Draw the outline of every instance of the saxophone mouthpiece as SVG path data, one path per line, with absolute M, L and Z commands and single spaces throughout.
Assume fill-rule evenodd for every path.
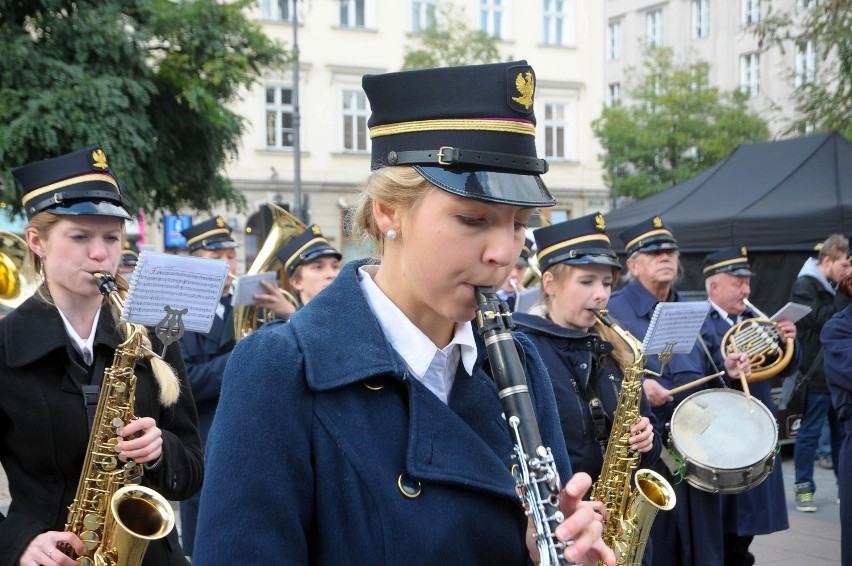
M 118 290 L 115 278 L 111 273 L 105 272 L 98 272 L 93 274 L 100 291 L 104 295 L 108 295 L 112 292 Z
M 609 327 L 612 327 L 615 321 L 609 316 L 608 309 L 601 309 L 593 312 L 599 320 L 605 325 Z

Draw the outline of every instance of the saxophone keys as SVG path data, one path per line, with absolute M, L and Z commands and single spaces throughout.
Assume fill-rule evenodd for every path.
M 101 522 L 100 518 L 97 514 L 89 513 L 84 516 L 83 520 L 83 524 L 84 528 L 88 531 L 95 531 L 101 526 Z
M 97 533 L 90 530 L 87 530 L 80 534 L 79 536 L 84 545 L 86 552 L 90 551 L 98 547 L 100 543 L 100 538 Z
M 109 456 L 102 459 L 100 463 L 102 469 L 106 471 L 112 471 L 116 469 L 117 465 L 117 460 L 114 456 Z

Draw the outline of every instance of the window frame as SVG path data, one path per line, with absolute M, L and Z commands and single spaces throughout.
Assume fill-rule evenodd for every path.
M 339 111 L 339 125 L 340 129 L 339 140 L 339 145 L 341 152 L 351 154 L 368 154 L 371 150 L 371 142 L 367 122 L 370 116 L 370 107 L 369 102 L 363 90 L 352 85 L 343 84 L 340 86 Z M 347 99 L 353 96 L 359 99 L 363 99 L 364 105 L 364 109 L 358 109 L 357 105 L 348 112 L 345 107 Z M 352 140 L 347 140 L 347 119 L 354 119 L 352 131 L 356 134 L 356 138 Z M 365 147 L 361 149 L 357 147 L 358 138 L 360 131 L 358 127 L 363 120 L 363 134 L 365 143 Z M 346 146 L 348 141 L 354 142 L 352 149 Z
M 662 7 L 656 9 L 650 10 L 645 13 L 646 27 L 646 46 L 656 48 L 664 46 L 664 16 Z
M 289 130 L 295 136 L 295 129 L 292 118 L 295 111 L 295 107 L 292 102 L 292 97 L 294 89 L 293 85 L 290 83 L 279 81 L 278 82 L 265 82 L 263 91 L 264 101 L 263 109 L 264 113 L 264 128 L 263 132 L 264 136 L 264 148 L 270 151 L 289 151 L 293 149 L 294 144 L 287 145 L 283 143 L 284 134 L 285 130 Z M 271 111 L 275 112 L 274 116 L 275 120 L 274 133 L 275 141 L 274 145 L 269 145 L 269 116 Z M 291 119 L 291 128 L 283 128 L 283 116 L 288 108 Z M 281 99 L 282 90 L 288 90 L 290 93 L 290 104 L 285 104 Z M 268 102 L 268 92 L 271 88 L 275 90 L 275 100 L 272 104 Z

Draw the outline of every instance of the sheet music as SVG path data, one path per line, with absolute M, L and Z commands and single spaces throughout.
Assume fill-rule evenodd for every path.
M 782 320 L 787 320 L 794 323 L 796 322 L 811 312 L 812 308 L 808 306 L 793 302 L 789 302 L 772 316 L 770 320 L 776 322 Z
M 267 293 L 266 289 L 262 287 L 260 281 L 262 280 L 266 281 L 274 286 L 276 285 L 276 272 L 265 272 L 252 275 L 245 275 L 238 278 L 234 283 L 235 290 L 232 302 L 233 306 L 257 304 L 254 294 L 259 293 Z
M 685 302 L 662 302 L 657 304 L 643 342 L 643 350 L 646 355 L 658 354 L 670 348 L 672 353 L 678 354 L 691 352 L 696 342 L 697 337 L 710 309 L 710 301 L 687 301 Z
M 189 256 L 183 256 L 147 251 L 142 251 L 130 280 L 130 287 L 122 316 L 122 321 L 151 326 L 157 325 L 166 315 L 165 306 L 175 309 L 188 309 L 182 317 L 185 330 L 206 333 L 210 330 L 229 269 L 228 263 L 224 260 L 211 259 Z

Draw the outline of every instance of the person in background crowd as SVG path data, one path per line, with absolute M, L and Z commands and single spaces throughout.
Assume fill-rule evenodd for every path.
M 118 273 L 122 275 L 129 282 L 129 277 L 135 269 L 139 255 L 139 250 L 135 245 L 128 241 L 125 240 L 119 263 Z
M 841 440 L 841 433 L 825 381 L 825 375 L 820 360 L 822 347 L 819 338 L 823 325 L 836 313 L 843 309 L 850 299 L 835 291 L 836 283 L 844 279 L 852 270 L 849 260 L 849 240 L 840 234 L 832 234 L 823 244 L 816 259 L 812 258 L 807 259 L 793 285 L 790 301 L 812 307 L 811 313 L 796 322 L 802 354 L 800 370 L 806 375 L 813 364 L 819 364 L 813 370 L 807 389 L 807 398 L 794 445 L 796 510 L 814 513 L 818 508 L 813 498 L 816 490 L 813 471 L 817 446 L 823 423 L 827 416 L 831 432 L 832 460 L 836 459 Z
M 316 225 L 312 225 L 298 236 L 293 238 L 279 249 L 276 253 L 277 258 L 281 261 L 290 286 L 295 292 L 301 306 L 306 305 L 321 291 L 330 285 L 340 272 L 342 255 L 334 248 L 322 234 L 320 228 Z
M 83 543 L 78 535 L 64 530 L 86 458 L 104 371 L 113 365 L 115 350 L 127 338 L 96 283 L 95 273 L 116 274 L 120 260 L 125 221 L 130 219 L 117 179 L 111 172 L 105 151 L 96 146 L 18 168 L 12 172 L 20 187 L 23 207 L 29 220 L 25 234 L 28 247 L 27 268 L 39 274 L 42 282 L 36 293 L 0 322 L 0 460 L 7 476 L 12 500 L 6 515 L 0 514 L 0 564 L 22 566 L 79 564 L 63 552 L 84 553 Z M 135 414 L 138 418 L 120 426 L 115 456 L 143 466 L 142 482 L 169 500 L 182 500 L 194 494 L 202 486 L 203 462 L 195 409 L 178 346 L 174 344 L 166 349 L 164 365 L 146 357 L 135 363 Z M 187 564 L 174 529 L 166 537 L 149 542 L 142 564 L 154 566 Z M 148 347 L 160 353 L 164 346 L 150 333 Z M 122 294 L 128 288 L 117 278 Z
M 825 350 L 824 359 L 825 378 L 843 435 L 841 447 L 835 453 L 835 472 L 838 477 L 841 532 L 841 561 L 844 566 L 852 565 L 852 471 L 852 404 L 852 347 L 852 304 L 826 322 L 821 332 L 821 343 Z M 852 296 L 852 273 L 838 283 L 837 291 L 848 298 Z
M 654 216 L 623 231 L 620 236 L 627 253 L 628 283 L 613 294 L 607 307 L 614 319 L 640 341 L 644 338 L 657 303 L 682 300 L 674 286 L 679 274 L 679 247 L 672 233 L 659 216 Z M 721 498 L 693 487 L 672 471 L 676 466 L 663 461 L 667 454 L 663 451 L 663 458 L 652 468 L 663 475 L 675 489 L 677 504 L 672 511 L 658 514 L 652 526 L 650 537 L 653 553 L 653 563 L 668 566 L 718 566 L 724 563 Z M 698 344 L 690 354 L 675 355 L 665 366 L 660 377 L 646 377 L 643 381 L 643 388 L 656 418 L 656 435 L 664 439 L 675 408 L 687 397 L 705 388 L 722 385 L 723 381 L 715 380 L 670 396 L 669 390 L 688 384 L 717 371 Z M 658 356 L 649 356 L 645 367 L 651 371 L 660 374 L 661 366 Z M 726 359 L 726 366 L 737 376 L 735 361 Z
M 521 282 L 524 275 L 530 264 L 530 259 L 534 242 L 526 236 L 524 245 L 512 271 L 497 291 L 498 296 L 501 300 L 506 302 L 510 311 L 514 311 L 518 294 L 526 289 Z
M 289 319 L 240 341 L 230 360 L 207 451 L 209 475 L 203 488 L 195 553 L 200 564 L 270 563 L 280 559 L 299 564 L 525 564 L 539 557 L 512 475 L 513 444 L 481 338 L 471 324 L 478 305 L 475 287 L 498 287 L 507 277 L 523 247 L 525 226 L 537 207 L 555 204 L 539 176 L 547 165 L 535 156 L 534 71 L 525 61 L 516 62 L 368 75 L 362 81 L 373 113 L 369 121 L 374 173 L 367 179 L 354 222 L 356 231 L 374 244 L 380 262 L 365 260 L 349 263 L 332 284 Z M 570 562 L 615 564 L 615 556 L 600 539 L 602 515 L 581 498 L 591 485 L 588 474 L 572 475 L 546 370 L 528 339 L 515 334 L 543 444 L 552 448 L 555 465 L 566 484 L 560 502 L 566 520 L 554 528 L 557 539 L 574 541 L 563 553 Z
M 742 493 L 723 495 L 725 566 L 752 566 L 756 561 L 748 549 L 755 535 L 763 535 L 789 528 L 781 465 L 776 464 L 765 480 Z M 750 294 L 751 271 L 745 246 L 722 249 L 707 255 L 702 265 L 702 273 L 705 278 L 705 288 L 712 307 L 702 331 L 702 337 L 715 358 L 718 366 L 722 363 L 722 339 L 731 328 L 744 320 L 760 316 L 744 303 Z M 760 401 L 777 417 L 770 378 L 749 382 L 749 394 Z M 778 320 L 777 327 L 780 342 L 784 344 L 796 338 L 796 325 L 788 320 Z M 798 347 L 795 356 L 779 375 L 783 377 L 796 371 L 798 367 Z M 734 380 L 734 387 L 742 388 L 740 382 Z
M 534 232 L 542 275 L 541 285 L 545 316 L 517 313 L 513 317 L 518 329 L 528 335 L 544 361 L 552 382 L 563 432 L 573 471 L 588 473 L 595 482 L 600 476 L 621 390 L 624 368 L 635 360 L 621 337 L 597 319 L 595 312 L 606 307 L 612 288 L 621 268 L 606 233 L 602 214 L 597 213 L 538 229 Z M 639 454 L 639 467 L 650 467 L 658 459 L 662 446 L 649 418 L 653 413 L 643 394 L 638 419 L 630 427 L 629 446 Z M 644 564 L 649 565 L 652 554 L 646 546 Z

